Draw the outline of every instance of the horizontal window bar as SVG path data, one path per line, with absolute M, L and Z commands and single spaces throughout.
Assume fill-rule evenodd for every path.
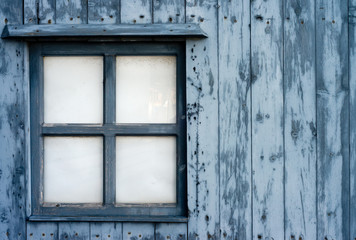
M 44 124 L 42 127 L 42 134 L 45 135 L 95 135 L 108 135 L 135 136 L 150 135 L 148 136 L 163 135 L 179 135 L 179 129 L 178 125 L 174 124 L 112 124 L 96 125 L 70 124 Z

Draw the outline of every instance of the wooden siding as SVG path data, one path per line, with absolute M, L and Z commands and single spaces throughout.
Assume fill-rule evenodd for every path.
M 208 36 L 205 40 L 189 39 L 186 44 L 187 94 L 187 153 L 189 222 L 185 223 L 45 222 L 26 222 L 26 212 L 29 208 L 28 196 L 29 180 L 28 164 L 29 134 L 29 93 L 27 48 L 25 43 L 12 40 L 0 40 L 0 239 L 211 239 L 276 239 L 320 239 L 329 240 L 356 239 L 356 0 L 298 0 L 292 1 L 250 0 L 107 0 L 0 0 L 0 29 L 7 24 L 81 24 L 197 23 Z

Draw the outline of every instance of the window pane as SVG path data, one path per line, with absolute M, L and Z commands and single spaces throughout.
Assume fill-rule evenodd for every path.
M 117 101 L 116 106 L 116 118 L 119 123 L 176 123 L 176 56 L 119 56 L 116 60 L 116 91 L 117 89 L 116 97 Z
M 116 142 L 116 203 L 176 203 L 176 137 L 117 137 Z
M 44 202 L 75 203 L 98 203 L 102 202 L 103 188 L 103 141 L 101 137 L 44 137 Z
M 90 57 L 44 57 L 44 121 L 47 123 L 102 123 L 103 119 L 103 58 L 92 56 Z

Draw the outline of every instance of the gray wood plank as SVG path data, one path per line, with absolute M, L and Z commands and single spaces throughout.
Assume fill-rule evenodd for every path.
M 273 1 L 256 0 L 251 3 L 251 30 L 252 96 L 252 157 L 253 179 L 253 239 L 284 239 L 284 194 L 283 187 L 284 175 L 283 122 L 283 30 L 282 26 L 283 16 L 282 1 Z
M 135 25 L 129 24 L 112 25 L 92 24 L 76 24 L 72 25 L 66 24 L 58 24 L 56 25 L 9 25 L 4 28 L 2 34 L 1 38 L 41 38 L 48 37 L 46 38 L 73 37 L 116 37 L 120 36 L 147 37 L 185 37 L 204 38 L 208 36 L 198 25 L 194 24 L 146 24 L 148 25 L 140 24 Z
M 120 22 L 120 1 L 118 0 L 88 0 L 88 23 L 91 24 L 119 24 Z
M 155 233 L 155 240 L 168 240 L 166 239 L 173 240 L 186 240 L 187 238 L 187 224 L 185 223 L 158 223 L 156 224 Z
M 250 4 L 249 0 L 233 0 L 229 1 L 220 1 L 219 16 L 219 94 L 220 162 L 220 211 L 221 239 L 242 240 L 252 239 L 251 232 L 252 229 L 251 206 L 251 124 L 250 57 L 250 16 L 249 12 Z
M 23 43 L 19 42 L 0 40 L 0 239 L 24 239 L 26 235 L 25 211 L 26 207 L 26 163 L 25 138 L 27 130 L 27 126 L 25 126 L 27 99 L 25 98 L 28 85 L 23 77 L 24 55 L 25 52 Z M 23 0 L 0 0 L 0 28 L 2 29 L 5 24 L 22 24 L 23 20 L 22 16 L 23 4 Z
M 217 68 L 218 64 L 217 25 L 217 0 L 211 0 L 201 1 L 189 0 L 186 3 L 186 17 L 188 23 L 199 23 L 202 29 L 209 35 L 209 39 L 199 40 L 188 40 L 186 44 L 187 88 L 187 150 L 188 204 L 189 213 L 188 234 L 188 239 L 219 239 L 219 156 L 218 151 L 219 147 L 218 116 L 218 92 L 219 84 Z
M 77 24 L 88 23 L 87 10 L 88 4 L 87 0 L 55 0 L 56 2 L 56 23 L 63 24 Z
M 128 1 L 121 1 L 121 14 L 120 12 L 121 19 L 121 23 L 141 24 L 148 23 L 152 23 L 152 0 L 132 0 Z
M 316 0 L 316 54 L 317 98 L 317 195 L 317 212 L 318 216 L 317 231 L 317 239 L 348 239 L 349 235 L 349 126 L 348 65 L 348 33 L 346 18 L 347 20 L 347 1 L 341 0 L 328 1 L 322 0 Z
M 123 223 L 123 229 L 122 234 L 123 240 L 134 240 L 138 239 L 143 240 L 154 240 L 155 238 L 155 225 L 152 223 Z
M 47 223 L 43 222 L 39 223 L 32 222 L 28 222 L 27 225 L 27 239 L 30 240 L 58 240 L 58 223 Z
M 58 232 L 59 240 L 69 240 L 67 239 L 74 240 L 86 240 L 90 239 L 90 230 L 89 223 L 87 222 L 62 222 L 58 223 Z
M 349 239 L 356 239 L 356 175 L 356 120 L 355 122 L 356 116 L 356 0 L 350 0 L 349 3 L 349 71 L 350 93 L 350 175 L 350 226 L 350 235 Z
M 90 239 L 93 240 L 122 240 L 122 224 L 120 223 L 98 223 L 92 222 L 94 223 L 90 223 Z
M 37 13 L 38 3 L 37 5 L 38 0 L 24 0 L 24 24 L 37 24 Z
M 153 0 L 153 22 L 156 23 L 184 23 L 185 21 L 185 1 L 183 0 Z
M 39 17 L 38 22 L 40 24 L 51 24 L 55 23 L 56 5 L 56 0 L 39 0 L 39 4 L 38 15 L 39 13 L 38 19 Z
M 315 65 L 315 7 L 314 0 L 303 0 L 299 1 L 286 1 L 285 9 L 284 36 L 284 94 L 285 98 L 284 117 L 285 170 L 285 204 L 284 208 L 285 214 L 285 239 L 317 239 L 316 232 L 316 130 Z

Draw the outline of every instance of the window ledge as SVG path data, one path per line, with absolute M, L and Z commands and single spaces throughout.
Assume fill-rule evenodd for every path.
M 51 25 L 6 25 L 3 30 L 1 37 L 7 39 L 22 39 L 26 40 L 35 39 L 54 39 L 58 38 L 62 39 L 67 37 L 70 38 L 106 37 L 159 37 L 168 38 L 172 37 L 195 38 L 208 38 L 207 34 L 202 30 L 198 24 L 127 24 L 111 25 L 85 24 L 79 25 L 57 24 Z
M 29 221 L 53 221 L 57 222 L 66 221 L 77 221 L 79 222 L 84 221 L 88 222 L 92 221 L 99 222 L 154 222 L 177 223 L 183 223 L 188 222 L 188 218 L 183 216 L 179 217 L 175 216 L 143 216 L 139 217 L 131 216 L 107 216 L 103 217 L 97 216 L 79 216 L 75 217 L 57 216 L 49 216 L 33 215 L 28 218 Z

